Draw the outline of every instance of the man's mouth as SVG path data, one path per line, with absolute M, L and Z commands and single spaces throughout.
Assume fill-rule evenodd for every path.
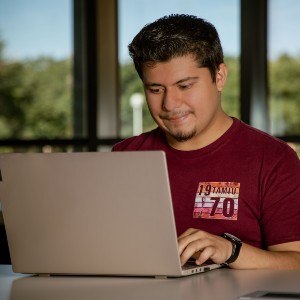
M 189 112 L 184 112 L 182 113 L 170 114 L 162 116 L 161 118 L 168 121 L 172 123 L 178 124 L 183 122 L 188 118 L 189 114 Z

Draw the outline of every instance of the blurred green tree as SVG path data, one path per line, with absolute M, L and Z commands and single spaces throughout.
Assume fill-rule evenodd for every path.
M 72 68 L 72 64 L 71 59 L 58 60 L 48 57 L 41 57 L 33 60 L 17 61 L 11 61 L 4 58 L 4 42 L 0 40 L 0 138 L 66 138 L 71 137 L 72 133 Z
M 288 55 L 283 55 L 269 64 L 270 100 L 271 123 L 272 133 L 276 135 L 299 135 L 300 131 L 300 57 L 298 58 L 292 57 Z
M 63 60 L 55 60 L 52 58 L 46 57 L 42 57 L 32 61 L 26 62 L 26 72 L 27 84 L 34 90 L 32 102 L 29 109 L 27 111 L 27 124 L 24 134 L 26 138 L 68 138 L 72 136 L 72 93 L 71 60 L 67 59 Z
M 26 112 L 33 100 L 32 90 L 26 85 L 26 71 L 24 65 L 19 62 L 4 62 L 2 53 L 3 49 L 3 44 L 1 45 L 2 50 L 0 55 L 0 138 L 22 138 L 24 127 L 27 122 Z

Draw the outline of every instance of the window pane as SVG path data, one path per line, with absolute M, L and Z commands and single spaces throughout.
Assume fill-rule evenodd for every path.
M 155 0 L 151 1 L 145 0 L 119 0 L 119 56 L 121 80 L 121 135 L 125 137 L 133 134 L 133 113 L 130 104 L 131 96 L 136 93 L 143 94 L 142 85 L 136 73 L 128 55 L 127 46 L 133 38 L 145 24 L 163 16 L 174 13 L 183 13 L 196 15 L 205 19 L 214 24 L 219 33 L 223 48 L 226 62 L 229 69 L 229 75 L 226 86 L 223 92 L 223 106 L 228 114 L 239 117 L 239 66 L 240 44 L 240 15 L 239 0 L 217 0 L 209 1 L 191 0 L 187 1 L 173 0 L 165 0 L 167 1 Z M 155 126 L 148 112 L 147 106 L 144 101 L 143 110 L 143 131 L 147 131 Z
M 296 0 L 271 0 L 269 3 L 269 36 L 268 45 L 269 53 L 268 53 L 269 67 L 270 103 L 271 134 L 279 136 L 296 135 L 300 135 L 300 44 L 300 39 L 296 36 L 300 29 L 300 21 L 299 17 L 300 5 L 300 1 Z
M 73 136 L 72 121 L 72 54 L 73 50 L 72 39 L 73 26 L 72 13 L 72 0 L 38 0 L 34 1 L 14 0 L 1 0 L 0 6 L 0 138 L 30 139 L 45 138 L 68 138 Z

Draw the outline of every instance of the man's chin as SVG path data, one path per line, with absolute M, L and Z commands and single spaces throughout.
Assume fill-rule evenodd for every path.
M 182 132 L 170 133 L 171 137 L 177 141 L 178 142 L 185 142 L 191 139 L 195 136 L 195 131 L 191 132 Z

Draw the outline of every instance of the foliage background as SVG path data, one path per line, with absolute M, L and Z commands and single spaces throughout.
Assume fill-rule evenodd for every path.
M 0 43 L 0 138 L 30 139 L 39 138 L 67 138 L 72 136 L 72 116 L 71 112 L 72 102 L 72 63 L 71 59 L 57 60 L 50 57 L 41 57 L 33 60 L 15 61 L 6 60 L 3 56 L 4 43 Z

